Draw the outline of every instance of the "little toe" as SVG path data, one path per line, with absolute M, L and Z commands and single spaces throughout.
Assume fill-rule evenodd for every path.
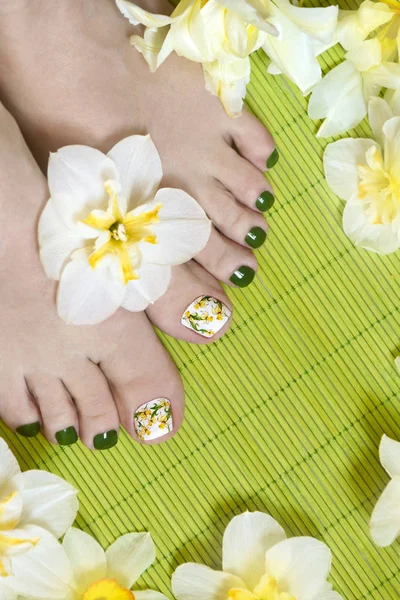
M 121 423 L 129 435 L 138 441 L 152 444 L 166 441 L 178 431 L 182 423 L 184 415 L 184 393 L 183 384 L 179 373 L 171 358 L 159 340 L 149 320 L 143 315 L 143 319 L 136 319 L 135 336 L 127 335 L 122 337 L 120 343 L 113 353 L 101 362 L 101 367 L 109 382 L 118 410 Z
M 231 323 L 232 311 L 232 304 L 217 280 L 201 266 L 192 261 L 184 265 L 174 267 L 170 286 L 166 294 L 159 300 L 147 309 L 146 313 L 152 323 L 164 332 L 175 338 L 194 343 L 201 344 L 216 340 L 226 333 Z
M 43 433 L 50 442 L 64 446 L 71 445 L 78 441 L 79 430 L 78 417 L 76 408 L 68 392 L 62 382 L 57 377 L 35 375 L 27 378 L 27 384 L 39 407 L 42 419 L 42 423 Z
M 253 253 L 248 249 L 232 241 L 221 234 L 213 227 L 206 248 L 199 253 L 196 257 L 196 261 L 217 279 L 231 285 L 239 287 L 247 287 L 254 279 L 258 266 L 257 261 Z
M 41 431 L 41 416 L 33 397 L 27 388 L 25 380 L 17 373 L 13 373 L 9 380 L 2 378 L 2 380 L 5 384 L 0 391 L 0 417 L 9 428 L 24 437 L 34 437 Z
M 254 115 L 244 111 L 242 117 L 233 121 L 231 133 L 235 146 L 242 157 L 244 157 L 258 169 L 263 172 L 274 167 L 279 158 L 279 154 L 271 134 Z
M 79 432 L 81 440 L 89 449 L 100 450 L 106 450 L 116 445 L 118 441 L 119 427 L 119 421 L 118 412 L 110 389 L 107 380 L 99 367 L 88 359 L 81 361 L 71 369 L 63 379 L 66 387 L 72 398 L 77 408 L 79 423 Z

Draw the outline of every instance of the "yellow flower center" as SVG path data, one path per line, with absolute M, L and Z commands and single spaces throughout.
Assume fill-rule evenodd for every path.
M 379 149 L 376 146 L 367 153 L 368 166 L 359 165 L 358 170 L 360 181 L 358 188 L 358 194 L 360 199 L 367 203 L 367 214 L 370 220 L 371 224 L 389 224 L 398 216 L 400 216 L 400 180 L 394 176 L 391 172 L 386 170 Z
M 237 588 L 229 590 L 227 600 L 297 600 L 287 592 L 280 592 L 278 589 L 277 583 L 275 579 L 267 574 L 265 574 L 252 592 L 248 590 Z
M 135 215 L 133 210 L 125 215 L 121 214 L 118 201 L 118 197 L 114 189 L 106 182 L 104 186 L 109 198 L 108 211 L 92 211 L 84 223 L 102 232 L 109 232 L 109 239 L 99 247 L 90 255 L 89 260 L 91 266 L 94 270 L 101 260 L 108 255 L 117 255 L 120 264 L 125 285 L 130 281 L 139 278 L 135 268 L 139 260 L 140 254 L 136 248 L 140 241 L 157 245 L 157 239 L 151 229 L 151 225 L 159 222 L 158 213 L 162 207 L 162 203 L 152 210 Z
M 104 579 L 96 582 L 89 586 L 83 595 L 82 600 L 135 600 L 135 597 L 132 591 L 120 586 L 115 579 Z

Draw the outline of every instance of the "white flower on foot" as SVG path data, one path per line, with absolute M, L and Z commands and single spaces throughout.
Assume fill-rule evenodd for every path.
M 188 563 L 178 567 L 172 578 L 172 588 L 176 600 L 341 600 L 341 596 L 333 590 L 327 579 L 331 566 L 331 552 L 325 544 L 311 537 L 296 537 L 287 539 L 284 530 L 271 516 L 260 512 L 247 512 L 234 518 L 225 531 L 223 539 L 223 571 L 216 571 L 203 565 Z
M 189 261 L 205 247 L 211 231 L 211 223 L 198 203 L 182 190 L 168 188 L 158 189 L 163 175 L 160 158 L 150 136 L 131 136 L 121 141 L 106 155 L 95 149 L 84 146 L 68 146 L 51 155 L 48 170 L 48 179 L 51 197 L 42 214 L 39 225 L 40 256 L 46 273 L 49 277 L 60 281 L 57 300 L 58 313 L 66 322 L 79 325 L 96 324 L 108 318 L 121 306 L 129 311 L 141 311 L 158 299 L 167 291 L 171 277 L 171 267 Z
M 130 42 L 143 54 L 152 71 L 156 70 L 172 52 L 203 65 L 207 89 L 220 98 L 228 115 L 232 117 L 239 116 L 242 112 L 246 86 L 250 79 L 250 54 L 262 47 L 272 60 L 271 73 L 284 73 L 298 85 L 305 94 L 321 79 L 321 71 L 316 56 L 332 44 L 337 22 L 338 7 L 316 8 L 300 8 L 285 0 L 182 0 L 170 17 L 148 13 L 128 0 L 116 0 L 117 6 L 133 25 L 142 24 L 147 28 L 143 36 L 133 35 Z
M 371 536 L 377 545 L 383 547 L 390 545 L 400 534 L 400 442 L 393 440 L 385 435 L 382 436 L 379 451 L 381 463 L 391 478 L 391 480 L 383 492 L 375 507 L 371 517 L 370 526 Z
M 375 98 L 369 102 L 369 118 L 375 139 L 343 139 L 328 145 L 324 157 L 325 176 L 328 184 L 334 193 L 346 201 L 343 217 L 344 232 L 355 245 L 382 254 L 388 254 L 400 248 L 400 116 L 394 116 L 393 110 L 398 110 L 398 96 L 396 92 L 393 96 L 392 109 L 384 99 Z
M 42 471 L 29 471 L 22 473 L 14 456 L 3 439 L 0 438 L 0 597 L 4 600 L 16 600 L 18 593 L 41 598 L 62 598 L 66 589 L 64 576 L 67 568 L 63 553 L 56 538 L 61 537 L 72 524 L 78 511 L 77 491 L 68 483 L 55 475 Z

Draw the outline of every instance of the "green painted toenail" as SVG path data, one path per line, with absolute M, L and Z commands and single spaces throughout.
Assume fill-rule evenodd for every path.
M 96 435 L 93 440 L 94 448 L 97 450 L 104 450 L 109 449 L 116 445 L 118 441 L 118 434 L 116 430 L 111 430 L 101 434 Z
M 259 211 L 264 212 L 268 210 L 273 206 L 275 199 L 274 195 L 269 191 L 264 191 L 259 197 L 256 202 L 256 206 Z
M 36 422 L 29 424 L 23 425 L 17 428 L 17 433 L 22 436 L 30 438 L 31 437 L 35 437 L 40 431 L 41 427 L 40 422 Z
M 279 154 L 277 149 L 275 148 L 274 150 L 267 160 L 266 165 L 268 169 L 272 169 L 275 166 L 279 159 Z
M 55 436 L 57 441 L 60 446 L 68 446 L 73 444 L 77 442 L 78 438 L 77 432 L 73 426 L 67 428 L 56 433 Z
M 253 227 L 246 236 L 245 240 L 247 244 L 251 247 L 255 249 L 259 248 L 265 241 L 267 237 L 267 232 L 263 229 L 259 227 Z
M 230 281 L 235 285 L 239 287 L 245 287 L 249 285 L 253 280 L 255 276 L 255 271 L 251 268 L 247 266 L 242 266 L 234 272 L 230 278 Z

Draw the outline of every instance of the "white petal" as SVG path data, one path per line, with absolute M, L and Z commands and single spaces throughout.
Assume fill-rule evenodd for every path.
M 154 561 L 156 557 L 156 551 L 154 543 L 149 533 L 132 533 L 121 536 L 110 546 L 106 552 L 107 568 L 107 577 L 116 579 L 119 584 L 129 590 L 141 575 Z
M 331 71 L 318 83 L 311 96 L 308 111 L 309 116 L 314 119 L 326 118 L 317 134 L 318 137 L 328 137 L 342 133 L 356 126 L 365 116 L 367 112 L 367 108 L 363 93 L 363 83 L 361 75 L 350 61 L 345 61 Z
M 140 243 L 140 249 L 146 262 L 164 265 L 177 265 L 185 263 L 204 249 L 209 239 L 211 231 L 211 222 L 207 217 L 204 211 L 196 201 L 184 191 L 171 188 L 163 188 L 157 192 L 154 203 L 138 207 L 134 213 L 146 212 L 151 210 L 161 203 L 163 205 L 158 214 L 159 222 L 150 227 L 157 239 L 157 243 L 153 244 L 145 242 Z
M 165 595 L 157 591 L 151 590 L 145 590 L 141 591 L 135 590 L 134 591 L 135 600 L 170 600 Z
M 346 59 L 351 61 L 360 72 L 369 70 L 371 68 L 379 66 L 382 60 L 382 54 L 381 45 L 377 38 L 376 39 L 368 40 L 361 43 L 347 52 L 345 56 Z
M 352 199 L 347 202 L 344 210 L 343 219 L 343 228 L 345 233 L 356 247 L 358 246 L 367 250 L 383 254 L 389 254 L 397 250 L 400 246 L 398 238 L 390 226 L 375 224 L 371 224 L 365 210 L 365 202 L 356 199 Z
M 16 480 L 20 475 L 17 475 L 3 487 L 2 494 L 0 494 L 0 530 L 13 530 L 13 529 L 17 523 L 19 528 L 23 525 L 20 522 L 23 505 L 23 500 L 22 496 L 19 492 L 17 487 Z
M 278 35 L 278 30 L 270 21 L 270 12 L 266 4 L 261 1 L 255 0 L 249 0 L 245 2 L 238 0 L 219 0 L 220 4 L 238 15 L 247 23 L 254 25 L 258 28 L 272 35 Z
M 115 313 L 124 300 L 126 289 L 118 272 L 118 265 L 113 263 L 105 268 L 100 265 L 94 269 L 88 264 L 88 251 L 81 250 L 75 253 L 72 259 L 62 271 L 57 298 L 57 307 L 59 316 L 67 323 L 78 325 L 92 325 L 100 323 Z
M 389 6 L 383 2 L 373 2 L 369 0 L 365 0 L 359 7 L 358 14 L 360 25 L 368 35 L 373 31 L 382 25 L 389 22 L 393 18 L 395 11 Z
M 139 270 L 139 280 L 130 281 L 126 287 L 126 293 L 122 305 L 124 309 L 134 312 L 145 310 L 149 304 L 154 302 L 163 296 L 166 292 L 169 286 L 171 279 L 171 267 L 167 266 L 147 264 L 143 264 Z
M 113 161 L 96 149 L 84 146 L 75 145 L 65 147 L 50 155 L 48 170 L 48 181 L 54 208 L 67 227 L 73 228 L 77 221 L 86 219 L 91 211 L 96 208 L 106 210 L 108 203 L 108 197 L 104 188 L 104 183 L 108 180 L 117 179 L 117 173 Z
M 358 45 L 361 41 L 365 40 L 372 31 L 391 20 L 393 14 L 389 6 L 381 2 L 373 2 L 367 0 L 362 3 L 357 11 L 340 11 L 340 16 L 336 35 L 339 43 L 347 50 Z
M 173 47 L 171 41 L 171 37 L 167 28 L 156 30 L 146 29 L 143 37 L 136 35 L 132 35 L 130 39 L 131 44 L 142 54 L 150 68 L 150 72 L 155 72 L 159 66 L 163 63 L 173 50 Z
M 135 26 L 139 24 L 143 24 L 146 27 L 154 28 L 163 27 L 170 24 L 174 20 L 165 15 L 157 14 L 153 14 L 141 8 L 134 3 L 123 0 L 116 0 L 116 3 L 122 14 L 129 20 L 131 24 Z
M 18 599 L 18 595 L 0 579 L 0 596 L 1 600 L 25 600 L 20 597 Z
M 203 69 L 205 77 L 206 89 L 213 94 L 218 96 L 224 107 L 229 117 L 233 118 L 242 115 L 243 99 L 246 94 L 246 88 L 247 84 L 250 80 L 250 61 L 248 57 L 244 59 L 238 59 L 228 64 L 222 64 L 217 61 L 203 64 Z
M 155 194 L 160 184 L 163 175 L 160 157 L 150 135 L 143 136 L 137 135 L 126 138 L 114 146 L 108 155 L 116 164 L 119 174 L 119 178 L 121 185 L 121 195 L 128 199 L 128 211 L 143 203 L 153 200 Z
M 47 530 L 57 538 L 62 537 L 75 520 L 78 510 L 77 490 L 69 483 L 57 476 L 47 472 L 31 470 L 18 475 L 16 482 L 20 489 L 24 504 L 20 525 L 33 524 L 41 527 Z
M 0 438 L 0 487 L 10 479 L 19 473 L 20 473 L 20 468 L 16 459 L 4 439 Z
M 87 533 L 75 528 L 71 528 L 66 534 L 63 541 L 63 548 L 70 562 L 73 575 L 73 582 L 78 593 L 83 593 L 89 585 L 107 576 L 107 565 L 105 553 L 99 543 Z
M 331 565 L 331 551 L 325 544 L 311 537 L 295 537 L 282 541 L 266 552 L 266 572 L 277 580 L 278 588 L 297 598 L 313 598 L 326 581 Z
M 380 444 L 379 451 L 380 461 L 382 465 L 391 477 L 400 476 L 400 442 L 394 440 L 383 434 Z
M 388 103 L 392 111 L 394 116 L 400 116 L 400 88 L 396 90 L 387 90 L 386 94 L 384 95 L 385 99 Z
M 369 101 L 368 108 L 368 116 L 371 128 L 373 132 L 374 137 L 381 147 L 382 148 L 384 147 L 383 128 L 384 123 L 388 120 L 393 117 L 393 114 L 388 103 L 381 98 L 373 98 Z
M 23 595 L 36 597 L 42 600 L 49 599 L 64 599 L 68 591 L 68 585 L 72 576 L 70 564 L 63 548 L 52 535 L 40 528 L 33 526 L 26 526 L 23 531 L 31 538 L 39 537 L 41 539 L 32 550 L 14 557 L 12 561 L 13 575 L 7 578 L 7 584 L 16 592 Z
M 359 181 L 358 172 L 358 165 L 366 165 L 366 152 L 372 147 L 377 147 L 377 145 L 373 140 L 367 139 L 343 139 L 328 145 L 324 154 L 324 163 L 325 177 L 328 184 L 332 191 L 344 200 L 348 200 L 353 196 L 358 193 L 358 185 Z
M 378 501 L 372 513 L 370 524 L 371 535 L 374 541 L 378 546 L 385 547 L 391 544 L 400 534 L 400 477 L 396 476 L 388 484 Z
M 239 577 L 245 582 L 249 589 L 254 589 L 265 572 L 265 557 L 266 551 L 286 538 L 283 528 L 270 516 L 261 512 L 246 512 L 233 518 L 226 528 L 223 539 L 223 570 Z
M 172 591 L 177 600 L 226 600 L 228 595 L 228 591 L 233 588 L 242 588 L 247 589 L 245 583 L 239 578 L 231 574 L 220 571 L 215 571 L 204 565 L 192 563 L 187 563 L 178 567 L 172 576 Z
M 385 167 L 391 174 L 395 181 L 400 177 L 400 117 L 394 117 L 385 122 L 383 127 L 384 145 L 384 163 Z
M 330 47 L 332 44 L 337 25 L 338 13 L 338 7 L 334 6 L 310 8 L 295 6 L 288 0 L 275 0 L 276 3 L 280 10 L 296 26 L 309 36 L 320 41 L 326 47 Z
M 195 62 L 203 62 L 209 60 L 209 47 L 207 43 L 207 38 L 201 15 L 201 2 L 197 0 L 182 5 L 180 9 L 181 14 L 173 23 L 170 31 L 172 44 L 175 51 L 178 55 L 186 58 Z
M 384 87 L 392 89 L 398 89 L 400 85 L 400 64 L 389 62 L 383 62 L 382 64 L 368 71 L 367 75 L 371 80 L 374 85 L 378 87 Z

